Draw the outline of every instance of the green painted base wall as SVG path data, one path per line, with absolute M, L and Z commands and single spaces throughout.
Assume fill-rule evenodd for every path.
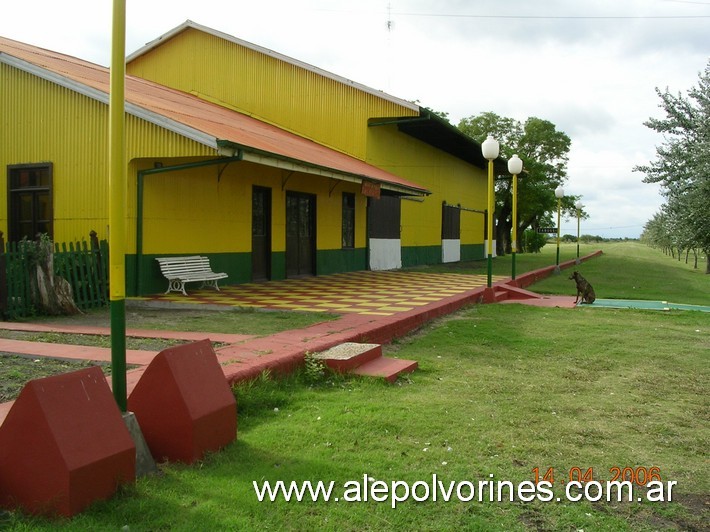
M 323 250 L 317 251 L 317 259 L 316 270 L 318 275 L 326 275 L 336 273 L 355 271 L 367 270 L 367 251 L 364 247 L 355 249 Z
M 480 260 L 485 258 L 485 248 L 484 244 L 471 244 L 467 245 L 461 245 L 461 261 L 465 261 Z
M 286 261 L 285 252 L 272 252 L 271 265 L 271 280 L 282 280 L 286 278 Z
M 402 248 L 402 267 L 409 267 L 425 265 L 440 264 L 442 261 L 442 246 L 412 246 Z M 470 244 L 461 246 L 461 261 L 479 260 L 484 258 L 484 244 Z
M 402 247 L 401 253 L 402 257 L 402 268 L 424 265 L 439 264 L 442 262 L 442 249 L 441 244 L 437 246 L 420 246 Z

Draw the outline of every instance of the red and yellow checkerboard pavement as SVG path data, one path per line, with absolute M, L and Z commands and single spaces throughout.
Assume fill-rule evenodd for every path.
M 408 311 L 486 285 L 486 276 L 448 273 L 438 273 L 390 271 L 361 271 L 331 275 L 220 287 L 220 291 L 188 287 L 188 296 L 177 293 L 150 296 L 133 299 L 191 304 L 203 304 L 316 312 L 349 313 L 378 316 L 386 316 Z M 495 277 L 494 282 L 504 278 Z

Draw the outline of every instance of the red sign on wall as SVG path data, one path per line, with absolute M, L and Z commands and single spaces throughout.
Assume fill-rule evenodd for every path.
M 362 180 L 361 193 L 365 196 L 371 197 L 379 199 L 380 197 L 380 183 Z

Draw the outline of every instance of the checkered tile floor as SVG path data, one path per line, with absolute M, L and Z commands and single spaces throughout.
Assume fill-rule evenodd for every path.
M 209 289 L 196 289 L 197 284 L 187 285 L 188 296 L 177 293 L 144 297 L 133 299 L 199 304 L 212 304 L 239 307 L 248 307 L 317 312 L 350 313 L 387 316 L 407 311 L 486 285 L 486 277 L 479 275 L 413 272 L 381 272 L 364 271 L 323 276 L 220 287 L 220 292 Z M 494 282 L 504 278 L 495 276 Z

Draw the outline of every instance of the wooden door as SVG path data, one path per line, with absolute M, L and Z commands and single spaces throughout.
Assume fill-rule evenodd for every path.
M 267 188 L 254 186 L 252 197 L 252 279 L 256 281 L 270 279 L 271 275 L 271 189 Z
M 316 197 L 310 194 L 291 192 L 287 192 L 286 201 L 286 277 L 293 277 L 307 275 L 313 275 L 317 272 L 315 266 L 316 248 Z

